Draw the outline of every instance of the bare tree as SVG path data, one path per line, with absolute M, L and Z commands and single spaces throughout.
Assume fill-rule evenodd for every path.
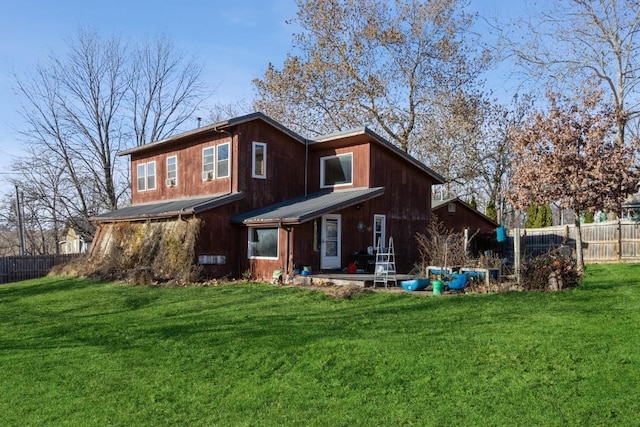
M 23 188 L 34 195 L 33 203 L 41 204 L 50 212 L 56 211 L 56 221 L 76 215 L 85 219 L 103 210 L 117 208 L 129 189 L 127 167 L 118 168 L 116 153 L 124 149 L 165 137 L 176 131 L 188 119 L 207 95 L 201 80 L 201 67 L 192 59 L 185 59 L 165 37 L 140 46 L 126 44 L 116 37 L 103 39 L 97 33 L 80 30 L 76 38 L 69 42 L 69 51 L 61 56 L 52 55 L 47 62 L 39 65 L 33 74 L 16 78 L 17 89 L 23 100 L 22 112 L 27 125 L 19 130 L 29 148 L 25 159 L 18 159 L 13 169 L 21 175 Z M 55 184 L 51 174 L 55 168 Z
M 548 10 L 533 15 L 527 20 L 518 20 L 509 28 L 503 28 L 503 41 L 524 67 L 526 74 L 536 82 L 551 83 L 558 88 L 579 94 L 584 78 L 594 78 L 605 92 L 604 101 L 627 114 L 618 118 L 617 127 L 617 137 L 620 142 L 626 143 L 625 131 L 629 130 L 637 134 L 640 111 L 640 99 L 636 93 L 640 80 L 640 3 L 636 0 L 551 0 Z
M 136 48 L 132 55 L 129 79 L 130 88 L 127 92 L 127 104 L 130 106 L 137 146 L 161 139 L 173 133 L 188 120 L 192 120 L 206 93 L 201 80 L 201 67 L 194 58 L 187 59 L 185 55 L 176 50 L 173 44 L 163 36 Z
M 550 109 L 548 113 L 535 113 L 526 125 L 514 137 L 515 164 L 511 182 L 512 188 L 508 196 L 515 207 L 524 210 L 530 205 L 557 202 L 561 208 L 571 209 L 575 212 L 577 265 L 579 270 L 583 270 L 582 243 L 579 215 L 588 211 L 605 209 L 618 213 L 625 198 L 636 191 L 640 178 L 640 171 L 634 166 L 635 150 L 617 143 L 615 130 L 621 113 L 612 108 L 597 108 L 601 103 L 599 92 L 591 92 L 586 88 L 587 94 L 577 102 L 572 102 L 555 94 L 549 94 Z
M 324 1 L 298 0 L 297 22 L 304 31 L 294 36 L 294 48 L 297 53 L 288 56 L 281 70 L 271 63 L 263 77 L 254 80 L 258 95 L 256 107 L 302 134 L 311 135 L 343 130 L 365 124 L 371 126 L 402 149 L 418 156 L 430 151 L 423 148 L 427 140 L 444 145 L 439 138 L 443 134 L 457 140 L 466 139 L 472 126 L 461 128 L 449 124 L 448 120 L 460 107 L 473 112 L 476 100 L 473 91 L 479 84 L 479 77 L 489 61 L 486 51 L 477 48 L 472 35 L 467 30 L 475 18 L 462 10 L 466 3 L 455 0 L 437 0 L 428 2 L 401 0 L 391 3 L 381 0 L 328 0 Z M 471 119 L 468 115 L 458 114 L 457 119 Z M 454 135 L 450 132 L 454 127 L 459 133 Z

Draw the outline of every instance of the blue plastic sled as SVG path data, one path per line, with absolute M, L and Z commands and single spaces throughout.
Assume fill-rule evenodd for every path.
M 452 280 L 448 283 L 448 288 L 451 290 L 461 290 L 465 288 L 468 281 L 468 276 L 466 273 L 460 274 L 453 273 L 451 276 L 452 276 Z

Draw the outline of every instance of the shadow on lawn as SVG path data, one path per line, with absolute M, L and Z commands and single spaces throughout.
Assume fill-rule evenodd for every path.
M 57 277 L 49 280 L 43 279 L 34 279 L 34 284 L 26 284 L 26 282 L 17 282 L 0 285 L 0 300 L 6 300 L 20 298 L 37 296 L 55 292 L 77 290 L 95 286 L 101 283 L 84 279 L 69 277 Z

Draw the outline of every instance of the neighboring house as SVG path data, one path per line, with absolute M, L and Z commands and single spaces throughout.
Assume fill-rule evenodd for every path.
M 93 239 L 93 235 L 95 231 L 93 225 L 85 219 L 73 217 L 69 219 L 67 222 L 66 232 L 59 244 L 60 254 L 75 254 L 86 253 L 91 245 Z
M 64 237 L 64 239 L 59 242 L 60 250 L 60 254 L 74 254 L 85 253 L 90 245 L 92 240 L 85 240 L 86 237 L 73 228 L 69 227 Z
M 353 254 L 365 252 L 379 241 L 385 245 L 393 236 L 398 270 L 409 271 L 417 260 L 415 233 L 425 230 L 430 220 L 432 185 L 444 183 L 442 177 L 367 128 L 307 140 L 262 113 L 252 113 L 119 153 L 131 157 L 132 205 L 93 218 L 98 227 L 92 252 L 100 251 L 109 243 L 109 226 L 122 222 L 175 221 L 194 216 L 200 218 L 203 225 L 196 244 L 196 255 L 206 277 L 239 276 L 249 271 L 256 278 L 269 279 L 278 268 L 288 274 L 307 265 L 314 271 L 344 269 Z
M 628 197 L 626 201 L 622 205 L 622 218 L 632 219 L 632 220 L 636 221 L 640 220 L 640 194 L 635 194 Z

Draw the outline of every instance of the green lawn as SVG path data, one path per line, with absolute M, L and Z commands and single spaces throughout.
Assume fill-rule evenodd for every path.
M 148 288 L 57 277 L 0 286 L 0 426 L 130 426 L 134 425 L 235 426 L 392 426 L 405 425 L 464 426 L 640 425 L 640 265 L 590 265 L 581 288 L 561 293 L 522 293 L 429 297 L 392 293 L 364 293 L 348 299 L 334 299 L 317 292 L 258 284 L 234 284 L 216 287 Z

